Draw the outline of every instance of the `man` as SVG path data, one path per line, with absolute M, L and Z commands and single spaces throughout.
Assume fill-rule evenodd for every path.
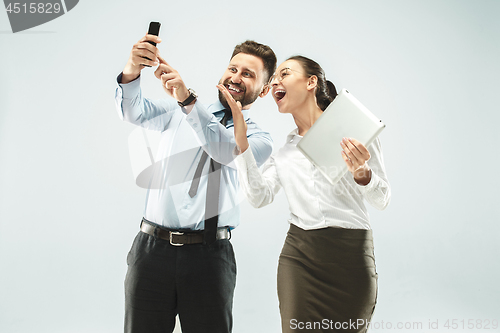
M 162 42 L 157 36 L 147 35 L 134 45 L 127 64 L 117 79 L 118 85 L 115 98 L 120 117 L 124 120 L 143 127 L 161 132 L 158 159 L 147 195 L 141 230 L 136 237 L 127 258 L 128 268 L 125 284 L 125 332 L 173 332 L 176 317 L 178 313 L 183 332 L 222 332 L 227 333 L 232 331 L 232 304 L 236 275 L 236 265 L 229 232 L 239 224 L 239 209 L 237 199 L 238 182 L 232 154 L 235 147 L 233 124 L 230 109 L 223 95 L 219 92 L 219 100 L 207 107 L 201 104 L 193 90 L 187 88 L 178 72 L 161 57 L 157 48 L 148 42 Z M 229 64 L 220 81 L 241 104 L 248 127 L 247 137 L 258 164 L 262 164 L 271 155 L 272 143 L 271 137 L 248 118 L 249 109 L 258 97 L 264 97 L 270 89 L 266 83 L 276 68 L 276 54 L 267 46 L 251 41 L 247 41 L 235 47 Z M 144 66 L 157 66 L 155 75 L 171 98 L 153 101 L 143 97 L 140 87 L 140 73 Z

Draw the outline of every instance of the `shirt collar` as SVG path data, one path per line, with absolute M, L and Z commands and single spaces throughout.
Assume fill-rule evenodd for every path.
M 295 129 L 288 134 L 287 138 L 287 142 L 288 142 L 292 141 L 295 136 L 297 136 L 301 138 L 303 137 L 298 134 L 299 132 L 298 128 L 297 128 Z
M 220 111 L 224 110 L 225 108 L 219 100 L 217 100 L 217 101 L 208 106 L 208 111 L 213 114 Z M 242 110 L 243 115 L 245 120 L 248 120 L 249 118 L 249 114 L 250 110 Z M 230 121 L 229 119 L 228 125 L 232 124 L 232 117 Z

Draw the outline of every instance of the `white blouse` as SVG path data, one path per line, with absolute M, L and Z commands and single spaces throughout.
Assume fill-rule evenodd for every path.
M 298 135 L 298 129 L 294 129 L 287 137 L 287 142 L 276 155 L 270 157 L 263 167 L 262 172 L 258 168 L 250 148 L 234 159 L 238 169 L 239 182 L 249 201 L 254 207 L 259 208 L 270 204 L 282 186 L 288 199 L 291 217 L 288 221 L 305 230 L 329 227 L 337 227 L 357 229 L 370 229 L 369 217 L 363 199 L 379 210 L 384 210 L 390 200 L 390 188 L 385 172 L 380 141 L 378 137 L 368 148 L 372 158 L 367 162 L 372 171 L 370 183 L 365 186 L 356 183 L 350 171 L 333 186 L 324 176 L 296 147 L 302 136 Z

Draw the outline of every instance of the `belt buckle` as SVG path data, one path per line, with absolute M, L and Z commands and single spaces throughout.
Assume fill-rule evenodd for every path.
M 173 237 L 173 235 L 177 235 L 181 236 L 185 234 L 182 232 L 170 231 L 169 234 L 170 234 L 169 236 L 170 240 L 170 244 L 174 246 L 182 246 L 185 244 L 177 243 L 173 243 L 172 235 Z

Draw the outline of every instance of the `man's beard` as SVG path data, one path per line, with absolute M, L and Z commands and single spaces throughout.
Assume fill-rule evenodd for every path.
M 256 93 L 251 94 L 247 92 L 246 87 L 242 84 L 235 84 L 230 82 L 230 79 L 228 79 L 222 84 L 227 88 L 230 83 L 233 87 L 234 86 L 243 91 L 243 95 L 237 96 L 232 95 L 235 100 L 240 102 L 243 108 L 244 107 L 252 103 L 256 100 L 260 93 L 259 91 L 254 92 Z M 224 107 L 228 110 L 230 110 L 230 108 L 226 99 L 224 95 L 223 95 L 221 91 L 219 91 L 218 96 L 220 101 Z

